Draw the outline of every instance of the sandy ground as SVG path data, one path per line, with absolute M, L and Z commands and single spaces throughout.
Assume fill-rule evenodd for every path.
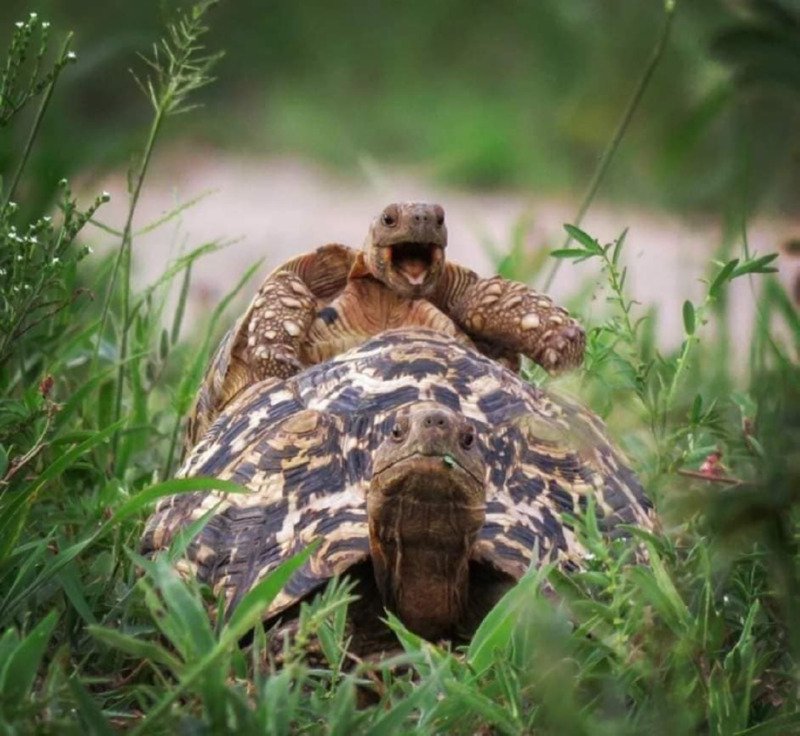
M 189 305 L 189 329 L 234 286 L 248 267 L 263 258 L 262 275 L 289 257 L 330 241 L 360 246 L 370 219 L 392 200 L 439 201 L 446 209 L 449 234 L 448 257 L 488 275 L 494 271 L 487 243 L 504 252 L 521 220 L 529 224 L 524 241 L 529 249 L 560 247 L 564 238 L 563 223 L 573 221 L 576 205 L 572 202 L 534 198 L 518 193 L 469 193 L 437 185 L 405 175 L 365 166 L 361 177 L 344 179 L 295 160 L 242 158 L 206 151 L 194 154 L 176 153 L 160 157 L 146 184 L 134 225 L 140 229 L 164 215 L 168 210 L 209 190 L 209 194 L 175 220 L 134 240 L 135 279 L 138 286 L 154 281 L 179 252 L 212 240 L 236 241 L 222 251 L 208 255 L 196 264 Z M 701 297 L 703 268 L 721 242 L 720 225 L 710 219 L 688 222 L 665 214 L 617 208 L 601 201 L 592 208 L 582 227 L 603 242 L 613 240 L 627 227 L 626 261 L 632 295 L 644 305 L 655 303 L 659 311 L 662 348 L 678 345 L 682 335 L 681 306 L 684 300 Z M 600 319 L 605 310 L 604 295 L 598 291 L 596 269 L 564 263 L 550 291 L 562 303 L 580 289 L 591 289 L 594 298 L 584 318 Z M 788 238 L 800 236 L 800 221 L 758 221 L 749 225 L 749 249 L 762 254 L 778 250 Z M 741 279 L 732 289 L 731 330 L 744 355 L 755 310 L 755 291 L 748 279 Z M 125 177 L 115 175 L 100 183 L 113 197 L 101 212 L 100 220 L 120 229 L 127 209 Z M 788 284 L 800 275 L 800 260 L 780 256 L 781 279 Z M 245 291 L 248 299 L 258 285 L 255 279 Z M 98 240 L 110 238 L 97 231 Z

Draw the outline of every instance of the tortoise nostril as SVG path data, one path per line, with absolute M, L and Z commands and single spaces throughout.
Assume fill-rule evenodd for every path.
M 421 419 L 422 426 L 427 429 L 446 430 L 452 425 L 449 416 L 444 411 L 438 410 L 433 410 L 425 413 L 425 414 Z

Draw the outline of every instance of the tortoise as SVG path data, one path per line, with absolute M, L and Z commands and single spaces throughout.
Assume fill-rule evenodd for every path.
M 468 638 L 485 614 L 530 566 L 555 561 L 569 570 L 581 565 L 585 553 L 568 518 L 593 501 L 602 533 L 618 536 L 621 524 L 653 525 L 650 506 L 635 475 L 611 443 L 599 418 L 571 401 L 551 396 L 457 339 L 426 328 L 389 330 L 350 350 L 287 379 L 270 378 L 250 386 L 224 410 L 184 462 L 178 476 L 209 476 L 234 480 L 249 489 L 249 493 L 194 492 L 163 499 L 148 522 L 140 547 L 147 556 L 168 548 L 176 533 L 210 511 L 211 518 L 190 544 L 179 569 L 211 586 L 231 612 L 246 593 L 283 561 L 320 537 L 321 543 L 264 613 L 265 622 L 295 615 L 298 605 L 335 576 L 349 574 L 357 581 L 361 602 L 350 605 L 351 616 L 361 656 L 386 645 L 383 608 L 393 611 L 409 629 L 430 640 Z
M 577 366 L 582 362 L 586 334 L 567 311 L 523 284 L 498 277 L 480 278 L 475 272 L 445 260 L 447 234 L 444 209 L 437 204 L 401 203 L 388 205 L 372 223 L 361 252 L 340 244 L 330 244 L 282 264 L 265 279 L 245 313 L 222 341 L 210 363 L 188 424 L 185 444 L 188 449 L 200 438 L 220 409 L 247 385 L 271 376 L 283 378 L 353 347 L 383 330 L 400 327 L 426 326 L 458 338 L 465 344 L 472 345 L 516 370 L 521 352 L 553 374 Z

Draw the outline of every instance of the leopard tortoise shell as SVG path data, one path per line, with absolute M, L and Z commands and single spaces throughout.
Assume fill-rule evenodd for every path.
M 178 475 L 228 478 L 245 486 L 250 493 L 195 492 L 163 499 L 148 523 L 141 544 L 145 554 L 168 548 L 176 533 L 213 509 L 211 519 L 189 545 L 181 569 L 213 587 L 233 610 L 242 596 L 282 562 L 319 538 L 322 542 L 263 614 L 268 622 L 314 593 L 334 576 L 350 573 L 357 579 L 363 603 L 350 606 L 362 620 L 376 621 L 386 607 L 412 630 L 429 639 L 468 637 L 488 610 L 529 567 L 553 560 L 568 568 L 579 565 L 586 552 L 563 512 L 577 512 L 593 499 L 602 532 L 617 535 L 621 523 L 652 527 L 650 508 L 639 483 L 596 416 L 568 400 L 549 395 L 478 352 L 432 330 L 417 328 L 384 332 L 361 345 L 285 380 L 274 378 L 250 386 L 226 408 L 188 456 Z

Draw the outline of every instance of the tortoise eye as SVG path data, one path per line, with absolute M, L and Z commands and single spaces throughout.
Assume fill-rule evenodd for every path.
M 396 216 L 390 212 L 384 212 L 381 217 L 381 220 L 384 225 L 390 227 L 395 225 L 397 221 Z
M 475 439 L 475 433 L 473 428 L 469 427 L 462 433 L 460 441 L 463 448 L 468 450 L 474 445 Z
M 403 439 L 404 434 L 404 430 L 402 426 L 397 422 L 393 427 L 391 431 L 391 436 L 395 441 L 399 441 Z

